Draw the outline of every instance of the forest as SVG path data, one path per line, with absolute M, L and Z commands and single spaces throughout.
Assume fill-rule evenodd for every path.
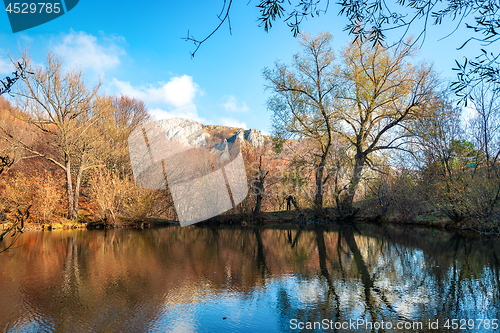
M 430 63 L 417 61 L 417 49 L 411 41 L 391 47 L 356 39 L 341 48 L 334 47 L 330 33 L 315 35 L 300 34 L 301 50 L 289 64 L 278 62 L 261 70 L 270 96 L 267 107 L 271 114 L 273 130 L 271 136 L 263 136 L 261 144 L 253 145 L 243 138 L 239 143 L 243 154 L 249 190 L 247 198 L 233 209 L 209 221 L 213 223 L 227 222 L 246 225 L 271 223 L 298 222 L 302 224 L 352 223 L 357 220 L 418 224 L 474 230 L 484 233 L 499 233 L 500 200 L 500 91 L 485 81 L 471 87 L 467 108 L 458 103 L 449 83 L 440 78 Z M 101 92 L 101 82 L 90 86 L 79 69 L 67 69 L 57 56 L 49 53 L 43 66 L 33 63 L 27 52 L 13 62 L 28 68 L 6 98 L 0 96 L 0 218 L 9 232 L 27 227 L 46 229 L 83 226 L 98 223 L 110 226 L 148 223 L 154 221 L 175 222 L 177 218 L 169 190 L 151 190 L 138 187 L 135 182 L 130 160 L 127 140 L 132 130 L 153 120 L 144 101 L 126 96 L 111 96 Z M 240 129 L 220 126 L 203 126 L 212 142 L 221 142 L 237 134 Z M 292 198 L 294 205 L 287 211 L 287 198 Z

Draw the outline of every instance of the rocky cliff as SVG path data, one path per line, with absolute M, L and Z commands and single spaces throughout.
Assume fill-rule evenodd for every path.
M 216 138 L 221 141 L 226 140 L 231 143 L 239 140 L 241 144 L 247 144 L 255 148 L 262 147 L 268 140 L 269 142 L 271 138 L 262 134 L 260 130 L 255 129 L 243 130 L 245 129 L 224 126 L 218 125 L 205 125 L 204 127 L 211 136 Z

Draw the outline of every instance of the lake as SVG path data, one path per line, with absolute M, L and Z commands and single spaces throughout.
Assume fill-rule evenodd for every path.
M 338 227 L 311 229 L 215 228 L 194 226 L 145 229 L 76 230 L 41 232 L 25 232 L 12 250 L 0 253 L 0 328 L 5 332 L 307 332 L 317 331 L 332 332 L 428 332 L 465 331 L 488 332 L 500 331 L 500 240 L 412 227 L 360 225 L 356 227 Z

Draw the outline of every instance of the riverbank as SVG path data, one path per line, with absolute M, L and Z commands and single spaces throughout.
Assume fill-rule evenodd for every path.
M 412 219 L 405 219 L 399 216 L 358 215 L 355 221 L 340 223 L 336 220 L 333 210 L 327 208 L 323 217 L 317 217 L 313 210 L 303 210 L 300 214 L 294 210 L 286 211 L 264 212 L 257 217 L 232 214 L 227 214 L 214 217 L 205 221 L 194 224 L 194 226 L 201 227 L 209 226 L 211 227 L 232 225 L 237 226 L 250 227 L 257 226 L 271 228 L 310 227 L 332 225 L 363 223 L 380 225 L 389 224 L 404 226 L 419 226 L 436 229 L 474 232 L 479 234 L 486 235 L 500 236 L 500 228 L 498 224 L 490 224 L 476 220 L 467 220 L 455 222 L 446 216 L 435 212 L 430 212 L 425 215 L 419 215 Z M 96 221 L 78 222 L 67 220 L 54 223 L 26 223 L 22 231 L 42 231 L 72 229 L 95 229 L 118 228 L 149 228 L 180 225 L 178 221 L 174 221 L 161 218 L 149 218 L 139 221 L 123 217 L 118 219 L 113 223 L 107 223 L 103 221 Z M 12 223 L 2 223 L 0 228 L 5 231 Z
M 494 224 L 489 224 L 483 221 L 477 220 L 465 220 L 457 222 L 452 220 L 444 214 L 434 211 L 430 211 L 425 214 L 418 215 L 411 219 L 396 215 L 387 215 L 383 216 L 374 214 L 358 214 L 355 220 L 344 222 L 339 222 L 336 217 L 334 209 L 328 208 L 322 217 L 317 217 L 315 211 L 311 210 L 302 210 L 300 214 L 295 210 L 286 211 L 264 212 L 257 218 L 236 216 L 232 215 L 223 215 L 195 224 L 200 226 L 205 225 L 210 225 L 239 224 L 245 226 L 252 226 L 256 225 L 271 228 L 280 228 L 298 225 L 302 227 L 350 224 L 363 223 L 379 225 L 387 224 L 405 226 L 418 226 L 435 229 L 444 230 L 451 230 L 473 232 L 484 235 L 489 235 L 500 236 L 500 226 L 498 223 Z

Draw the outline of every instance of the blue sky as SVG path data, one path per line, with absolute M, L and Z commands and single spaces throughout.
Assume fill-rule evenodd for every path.
M 71 11 L 52 21 L 23 32 L 12 33 L 6 12 L 0 13 L 0 77 L 12 72 L 8 55 L 19 56 L 19 47 L 29 47 L 29 53 L 35 62 L 43 63 L 48 52 L 53 52 L 62 58 L 68 67 L 80 66 L 89 84 L 101 77 L 103 81 L 102 92 L 109 94 L 124 94 L 144 100 L 156 118 L 165 118 L 173 115 L 191 118 L 206 124 L 216 124 L 259 129 L 268 134 L 271 130 L 270 114 L 265 105 L 270 93 L 264 90 L 265 82 L 261 74 L 264 67 L 272 67 L 276 58 L 289 64 L 293 54 L 300 50 L 298 42 L 285 24 L 276 24 L 268 34 L 258 25 L 257 18 L 259 14 L 255 1 L 235 1 L 231 15 L 232 35 L 226 25 L 202 46 L 194 58 L 189 55 L 195 46 L 183 40 L 188 31 L 197 38 L 204 38 L 218 22 L 217 16 L 223 1 L 168 1 L 156 2 L 80 0 L 79 4 Z M 456 50 L 471 33 L 462 27 L 449 38 L 438 40 L 454 30 L 454 23 L 430 28 L 417 61 L 425 59 L 434 62 L 435 69 L 446 79 L 454 79 L 455 75 L 452 69 L 456 60 L 477 55 L 479 46 L 475 44 L 468 45 L 464 50 Z M 332 4 L 327 14 L 307 21 L 301 26 L 301 30 L 313 35 L 328 30 L 334 37 L 334 46 L 338 51 L 351 39 L 343 29 L 347 21 L 342 17 L 337 16 L 338 6 Z

